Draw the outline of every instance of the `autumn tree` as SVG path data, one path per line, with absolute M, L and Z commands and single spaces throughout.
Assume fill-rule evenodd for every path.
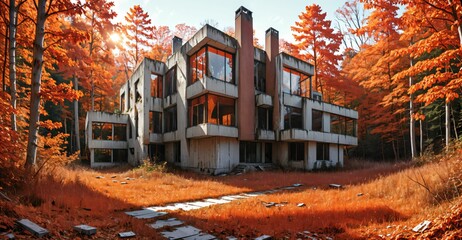
M 342 42 L 346 50 L 347 49 L 352 49 L 358 52 L 364 44 L 370 43 L 370 37 L 368 31 L 360 31 L 364 26 L 366 22 L 366 12 L 363 7 L 361 3 L 358 2 L 358 0 L 348 0 L 342 7 L 336 11 L 337 29 L 341 32 L 343 37 Z
M 302 12 L 299 16 L 299 21 L 295 22 L 295 26 L 291 27 L 301 57 L 313 64 L 315 68 L 314 77 L 315 89 L 320 92 L 326 97 L 327 95 L 332 96 L 332 92 L 325 91 L 327 86 L 331 88 L 335 86 L 335 81 L 339 75 L 339 61 L 341 61 L 341 55 L 338 54 L 342 38 L 341 33 L 335 32 L 331 25 L 331 21 L 326 19 L 326 12 L 323 13 L 321 7 L 318 5 L 314 4 L 305 7 L 305 12 Z
M 154 28 L 152 25 L 151 20 L 148 13 L 143 10 L 140 5 L 136 5 L 129 9 L 129 10 L 125 17 L 125 22 L 122 26 L 121 30 L 126 40 L 125 45 L 126 45 L 125 49 L 122 49 L 125 60 L 126 71 L 127 79 L 129 73 L 133 72 L 133 71 L 137 64 L 141 61 L 143 56 L 145 56 L 148 49 L 152 44 L 151 41 L 153 34 Z

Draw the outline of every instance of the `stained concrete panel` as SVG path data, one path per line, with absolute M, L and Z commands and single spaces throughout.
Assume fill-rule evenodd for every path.
M 163 236 L 171 240 L 180 239 L 197 235 L 201 232 L 200 230 L 194 227 L 190 226 L 186 226 L 184 227 L 180 227 L 173 231 L 166 231 L 161 233 Z
M 27 230 L 33 234 L 38 237 L 41 237 L 48 234 L 50 232 L 46 229 L 41 227 L 35 223 L 27 219 L 20 219 L 22 220 L 18 220 L 17 223 Z
M 155 224 L 150 224 L 150 228 L 151 227 L 155 229 L 159 229 L 167 226 L 171 226 L 170 227 L 182 225 L 184 222 L 181 221 L 176 219 L 177 218 L 169 218 L 171 219 L 163 220 L 159 220 L 154 223 Z

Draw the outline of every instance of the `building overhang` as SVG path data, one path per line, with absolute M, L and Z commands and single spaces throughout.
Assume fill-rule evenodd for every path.
M 257 129 L 256 138 L 257 140 L 261 140 L 274 141 L 276 139 L 275 136 L 275 132 L 271 130 Z
M 257 93 L 256 98 L 256 103 L 257 107 L 272 107 L 273 105 L 272 96 L 262 93 Z
M 280 134 L 281 141 L 309 141 L 336 144 L 354 146 L 358 145 L 358 141 L 356 137 L 345 135 L 330 133 L 321 132 L 305 130 L 301 129 L 289 129 L 285 130 L 282 130 Z
M 214 79 L 207 76 L 195 82 L 186 88 L 186 98 L 189 99 L 196 97 L 208 92 L 232 98 L 238 98 L 238 87 L 234 84 L 219 80 Z
M 220 125 L 211 124 L 203 123 L 205 124 L 201 124 L 191 127 L 187 128 L 186 133 L 186 137 L 189 138 L 195 138 L 216 137 L 224 137 L 237 138 L 238 136 L 238 130 L 236 127 Z

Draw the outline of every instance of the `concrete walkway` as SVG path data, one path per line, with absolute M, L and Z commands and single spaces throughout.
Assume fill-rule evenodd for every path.
M 188 211 L 194 210 L 215 205 L 224 204 L 239 200 L 246 199 L 263 195 L 275 193 L 286 190 L 294 190 L 301 186 L 301 184 L 292 184 L 294 185 L 269 190 L 223 196 L 218 198 L 210 198 L 194 201 L 170 204 L 165 206 L 154 206 L 134 211 L 124 212 L 128 215 L 138 219 L 154 219 L 168 214 L 168 211 L 175 211 L 179 210 Z M 218 239 L 214 236 L 203 232 L 199 229 L 192 226 L 186 225 L 181 221 L 174 218 L 172 218 L 165 220 L 157 220 L 155 223 L 148 225 L 155 229 L 161 229 L 165 227 L 174 227 L 174 231 L 164 231 L 160 233 L 167 239 L 204 240 Z M 261 240 L 266 239 L 271 239 L 271 237 L 266 235 L 255 238 Z M 228 239 L 237 239 L 230 236 Z

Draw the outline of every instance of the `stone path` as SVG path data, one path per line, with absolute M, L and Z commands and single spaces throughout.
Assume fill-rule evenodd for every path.
M 124 212 L 128 215 L 138 219 L 154 219 L 158 217 L 167 215 L 167 211 L 176 211 L 178 210 L 189 211 L 220 204 L 226 204 L 235 201 L 278 192 L 285 190 L 293 190 L 303 185 L 300 184 L 294 184 L 291 186 L 283 187 L 264 191 L 260 191 L 233 195 L 228 195 L 217 198 L 211 198 L 195 201 L 170 204 L 165 206 L 154 206 L 134 211 Z M 165 220 L 158 220 L 154 223 L 148 225 L 155 229 L 161 229 L 165 227 L 173 227 L 173 231 L 166 231 L 160 232 L 164 237 L 172 240 L 176 239 L 195 240 L 205 240 L 218 239 L 214 236 L 203 232 L 199 229 L 192 226 L 186 225 L 181 221 L 174 218 L 172 218 Z M 267 234 L 255 239 L 272 239 Z M 231 235 L 228 239 L 235 239 Z

